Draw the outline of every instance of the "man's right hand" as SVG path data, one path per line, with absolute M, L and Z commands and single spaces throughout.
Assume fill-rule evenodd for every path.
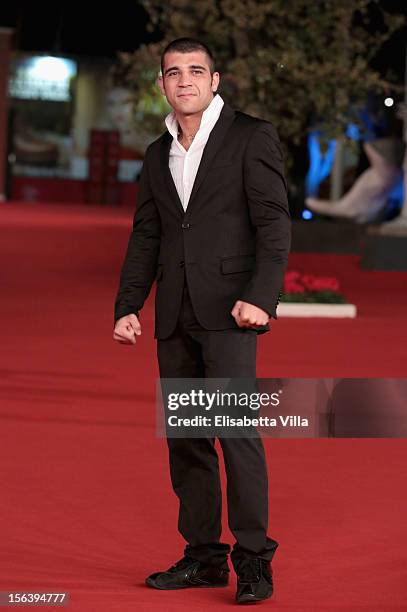
M 136 343 L 136 336 L 141 335 L 141 326 L 138 317 L 134 314 L 129 314 L 117 320 L 115 326 L 113 334 L 113 339 L 117 341 L 122 344 L 131 345 Z

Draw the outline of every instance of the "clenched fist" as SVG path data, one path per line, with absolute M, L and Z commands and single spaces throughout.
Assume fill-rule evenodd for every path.
M 231 312 L 231 313 L 239 327 L 250 328 L 257 328 L 255 327 L 266 325 L 270 318 L 267 312 L 252 304 L 238 300 L 235 304 Z
M 134 314 L 129 314 L 117 320 L 115 326 L 113 334 L 113 339 L 117 341 L 122 344 L 131 345 L 136 343 L 136 336 L 141 335 L 141 326 L 138 317 Z

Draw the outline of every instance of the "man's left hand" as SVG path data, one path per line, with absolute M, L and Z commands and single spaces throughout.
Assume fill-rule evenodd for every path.
M 231 312 L 231 313 L 239 327 L 250 328 L 254 328 L 266 325 L 270 318 L 267 312 L 252 304 L 238 300 L 235 304 Z

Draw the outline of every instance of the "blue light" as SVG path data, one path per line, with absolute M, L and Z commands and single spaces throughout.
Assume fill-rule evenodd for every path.
M 404 191 L 403 178 L 401 177 L 399 181 L 394 187 L 388 197 L 388 199 L 390 199 L 398 201 L 400 205 L 401 205 L 404 199 Z
M 313 214 L 310 210 L 306 209 L 302 211 L 302 218 L 306 220 L 310 220 L 313 216 Z
M 308 137 L 308 149 L 310 164 L 305 181 L 306 193 L 307 196 L 317 196 L 318 194 L 320 183 L 330 174 L 333 164 L 336 146 L 336 140 L 332 139 L 329 141 L 327 150 L 323 153 L 320 146 L 319 135 L 319 131 L 311 131 Z
M 360 129 L 358 125 L 351 123 L 349 123 L 346 130 L 346 136 L 351 139 L 357 141 L 361 139 Z

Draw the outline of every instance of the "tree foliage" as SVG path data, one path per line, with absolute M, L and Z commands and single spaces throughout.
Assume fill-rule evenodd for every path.
M 160 52 L 169 41 L 182 36 L 191 36 L 203 40 L 213 50 L 221 76 L 220 93 L 233 107 L 269 120 L 276 126 L 283 142 L 287 144 L 298 144 L 312 123 L 321 123 L 327 138 L 343 134 L 348 122 L 358 122 L 358 111 L 365 106 L 368 94 L 372 92 L 385 93 L 395 86 L 370 67 L 370 61 L 388 37 L 404 23 L 403 16 L 385 13 L 375 0 L 196 0 L 168 0 L 164 3 L 154 0 L 142 0 L 149 15 L 151 31 L 163 33 L 162 41 L 143 46 L 132 54 L 120 53 L 120 68 L 115 77 L 135 91 L 140 124 L 157 133 L 162 132 L 162 116 L 168 110 L 154 82 L 159 69 Z

